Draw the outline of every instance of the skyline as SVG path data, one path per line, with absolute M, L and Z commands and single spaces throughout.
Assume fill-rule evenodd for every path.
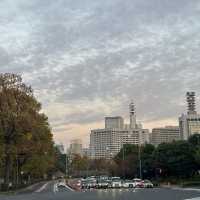
M 54 135 L 55 141 L 67 143 L 74 138 L 82 138 L 85 145 L 89 137 L 90 129 L 101 128 L 103 124 L 104 116 L 122 115 L 128 121 L 128 106 L 132 98 L 135 102 L 137 119 L 142 122 L 145 128 L 150 128 L 178 124 L 178 117 L 187 111 L 185 93 L 191 90 L 197 92 L 197 112 L 200 108 L 199 102 L 200 90 L 199 84 L 200 72 L 199 63 L 200 41 L 199 37 L 200 25 L 200 3 L 195 0 L 176 0 L 172 2 L 165 0 L 150 0 L 147 4 L 146 0 L 111 0 L 98 2 L 90 0 L 85 0 L 84 4 L 81 0 L 74 1 L 70 0 L 51 1 L 27 0 L 5 0 L 0 2 L 0 73 L 20 73 L 27 84 L 32 85 L 36 96 L 43 105 L 43 111 L 48 115 Z

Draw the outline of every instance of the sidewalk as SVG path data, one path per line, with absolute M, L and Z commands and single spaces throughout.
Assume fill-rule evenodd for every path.
M 27 186 L 26 187 L 14 190 L 7 191 L 3 192 L 0 191 L 0 195 L 4 195 L 15 194 L 20 194 L 31 193 L 35 192 L 38 188 L 42 187 L 42 184 L 43 186 L 46 182 L 47 184 L 47 181 L 40 181 L 42 182 L 35 183 L 31 185 Z
M 167 188 L 175 190 L 190 191 L 195 191 L 200 192 L 200 188 L 196 187 L 182 187 L 179 185 L 173 185 L 169 184 L 167 185 L 163 185 L 159 186 L 162 188 Z

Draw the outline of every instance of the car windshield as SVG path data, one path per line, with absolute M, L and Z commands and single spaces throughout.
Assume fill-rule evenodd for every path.
M 140 179 L 134 179 L 134 181 L 139 182 L 143 181 Z
M 0 200 L 189 200 L 195 200 L 200 199 L 200 0 L 0 0 Z
M 144 180 L 145 183 L 152 183 L 148 180 Z
M 98 181 L 101 183 L 108 183 L 108 180 L 100 180 L 102 181 Z
M 118 181 L 122 180 L 118 177 L 114 177 L 116 178 L 112 178 L 112 181 Z
M 130 180 L 125 180 L 125 182 L 130 183 L 134 182 Z

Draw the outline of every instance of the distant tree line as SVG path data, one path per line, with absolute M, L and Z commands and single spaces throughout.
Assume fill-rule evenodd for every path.
M 139 162 L 141 159 L 141 166 L 142 178 L 155 179 L 168 179 L 169 177 L 177 179 L 181 179 L 193 177 L 194 175 L 198 175 L 200 168 L 200 134 L 196 134 L 191 136 L 188 141 L 175 141 L 171 143 L 163 143 L 155 147 L 153 145 L 149 144 L 140 147 L 135 145 L 125 145 L 114 159 L 117 164 L 118 168 L 123 170 L 118 170 L 117 174 L 123 176 L 131 178 L 135 177 L 139 177 L 139 166 L 140 168 Z M 139 147 L 141 152 L 141 154 L 139 158 Z
M 105 159 L 90 160 L 89 158 L 76 155 L 73 159 L 71 165 L 71 172 L 86 171 L 90 174 L 89 171 L 96 172 L 97 175 L 100 171 L 108 174 L 111 176 L 119 176 L 123 178 L 133 178 L 143 176 L 140 178 L 147 179 L 159 180 L 176 179 L 187 179 L 199 175 L 200 165 L 200 134 L 196 134 L 191 136 L 188 141 L 175 141 L 171 143 L 165 143 L 161 144 L 156 147 L 150 144 L 148 144 L 141 146 L 130 144 L 124 145 L 120 152 L 111 160 Z
M 6 74 L 0 74 L 0 179 L 5 181 L 4 182 L 5 187 L 8 187 L 12 182 L 12 187 L 20 185 L 23 182 L 30 182 L 46 177 L 55 170 L 56 155 L 51 130 L 48 122 L 48 118 L 41 111 L 41 105 L 34 96 L 32 88 L 23 83 L 21 76 L 14 74 Z

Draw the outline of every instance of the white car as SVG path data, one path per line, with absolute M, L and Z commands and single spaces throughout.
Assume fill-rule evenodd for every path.
M 99 189 L 107 189 L 109 186 L 109 181 L 105 180 L 100 180 L 99 182 L 98 180 L 97 187 Z
M 88 178 L 87 178 L 81 181 L 81 185 L 82 189 L 86 189 L 95 188 L 97 187 L 97 182 L 95 178 L 91 177 L 90 177 Z
M 135 182 L 130 180 L 125 180 L 122 185 L 124 189 L 125 188 L 135 188 L 136 186 Z
M 144 180 L 144 187 L 147 188 L 153 188 L 154 186 L 152 182 L 148 180 Z
M 114 188 L 121 188 L 122 186 L 122 182 L 120 178 L 121 177 L 112 177 L 112 181 L 111 179 L 112 183 L 111 181 L 111 187 Z

